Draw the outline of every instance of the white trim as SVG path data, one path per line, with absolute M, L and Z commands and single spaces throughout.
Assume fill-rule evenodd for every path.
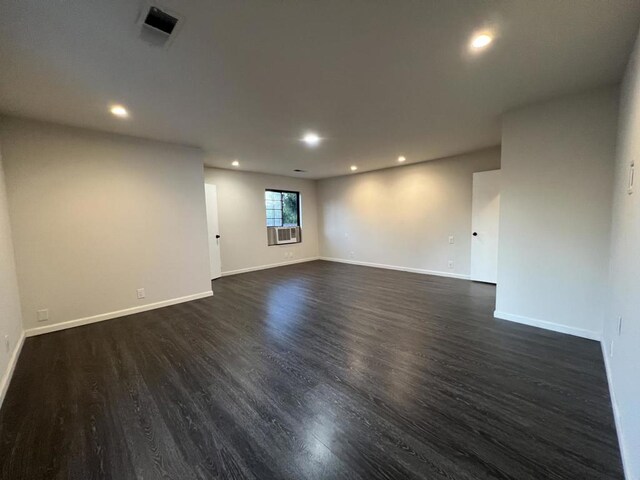
M 227 276 L 245 273 L 255 271 L 273 268 L 289 265 L 307 262 L 314 261 L 321 258 L 316 256 L 302 259 L 294 260 L 271 264 L 257 266 L 240 269 L 229 271 L 222 272 L 222 276 Z
M 369 267 L 387 269 L 422 274 L 470 280 L 470 276 L 468 275 L 422 269 L 408 267 L 383 264 L 336 258 L 328 257 L 320 257 L 320 260 L 342 263 L 350 264 Z
M 28 329 L 24 333 L 29 337 L 48 333 L 89 324 L 138 313 L 203 298 L 212 296 L 213 292 L 211 290 L 203 292 L 176 298 L 130 308 L 72 320 L 62 322 L 50 325 Z
M 8 363 L 7 368 L 0 382 L 0 407 L 3 402 L 16 366 L 18 359 L 24 343 L 25 337 L 25 333 L 23 330 L 11 356 Z
M 547 321 L 499 311 L 495 310 L 494 313 L 494 317 L 497 318 L 531 326 L 537 327 L 553 331 L 572 335 L 592 340 L 601 341 L 601 332 L 593 331 L 564 325 Z
M 610 366 L 608 353 L 603 339 L 601 342 L 601 347 L 604 361 L 610 396 L 619 446 L 623 467 L 623 471 L 626 479 L 632 480 L 630 468 L 625 459 L 631 457 L 625 450 L 623 427 L 622 421 L 615 395 L 613 384 L 612 374 Z

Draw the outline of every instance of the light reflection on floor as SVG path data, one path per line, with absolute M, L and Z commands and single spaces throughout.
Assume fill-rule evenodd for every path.
M 288 335 L 296 328 L 303 317 L 303 312 L 306 307 L 304 303 L 300 301 L 304 296 L 304 292 L 307 281 L 299 279 L 289 279 L 272 285 L 268 292 L 267 307 L 267 321 L 269 333 L 274 337 L 279 337 Z

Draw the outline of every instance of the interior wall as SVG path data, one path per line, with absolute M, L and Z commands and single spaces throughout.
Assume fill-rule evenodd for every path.
M 470 271 L 472 182 L 474 172 L 500 169 L 500 147 L 495 147 L 459 156 L 317 181 L 320 208 L 320 256 L 349 262 L 382 265 L 407 270 L 468 278 Z M 449 235 L 454 236 L 454 244 L 449 243 Z M 449 260 L 454 261 L 453 268 L 449 268 Z
M 23 320 L 26 329 L 41 327 L 48 330 L 53 325 L 135 309 L 149 309 L 158 304 L 210 293 L 208 254 L 203 180 L 202 153 L 197 149 L 27 120 L 4 118 L 0 123 L 0 141 L 2 145 Z M 38 322 L 36 311 L 49 309 L 49 321 Z M 147 298 L 137 299 L 137 288 L 145 288 Z
M 623 82 L 619 123 L 619 131 L 613 195 L 610 278 L 609 285 L 610 301 L 605 318 L 603 345 L 621 446 L 628 480 L 640 478 L 640 383 L 638 371 L 640 367 L 640 157 L 640 38 L 633 53 Z M 635 179 L 633 193 L 628 194 L 629 178 L 629 169 L 631 162 L 635 162 Z M 617 326 L 622 317 L 621 329 Z
M 1 147 L 0 143 L 0 342 L 0 406 L 8 386 L 12 371 L 22 339 L 23 332 L 18 285 L 14 259 L 14 255 L 5 183 Z
M 503 120 L 502 155 L 502 180 L 496 316 L 595 339 L 601 336 L 607 285 L 611 200 L 617 117 L 617 88 L 606 88 L 578 95 L 568 96 L 508 113 Z
M 288 177 L 212 168 L 205 168 L 205 181 L 217 187 L 222 269 L 223 275 L 265 267 L 318 258 L 319 253 L 318 244 L 318 222 L 316 188 L 316 181 Z M 267 246 L 266 214 L 264 193 L 266 189 L 280 189 L 300 192 L 302 209 L 302 242 L 297 244 L 274 246 Z

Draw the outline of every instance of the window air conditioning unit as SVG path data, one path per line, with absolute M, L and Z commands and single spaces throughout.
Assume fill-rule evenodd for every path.
M 268 245 L 275 245 L 297 243 L 301 243 L 301 231 L 300 227 L 268 227 Z

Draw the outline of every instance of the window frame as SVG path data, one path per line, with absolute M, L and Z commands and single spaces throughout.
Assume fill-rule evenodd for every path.
M 301 195 L 299 191 L 294 191 L 278 189 L 268 188 L 265 189 L 265 193 L 268 192 L 280 193 L 295 194 L 297 203 L 297 225 L 291 226 L 283 226 L 285 225 L 277 226 L 271 226 L 267 225 L 267 228 L 286 228 L 301 227 L 302 222 L 301 201 Z M 268 219 L 266 215 L 267 208 L 265 202 L 265 224 Z M 281 204 L 282 206 L 281 211 L 284 216 L 283 203 L 281 199 Z M 264 198 L 264 199 L 266 203 L 266 198 Z

